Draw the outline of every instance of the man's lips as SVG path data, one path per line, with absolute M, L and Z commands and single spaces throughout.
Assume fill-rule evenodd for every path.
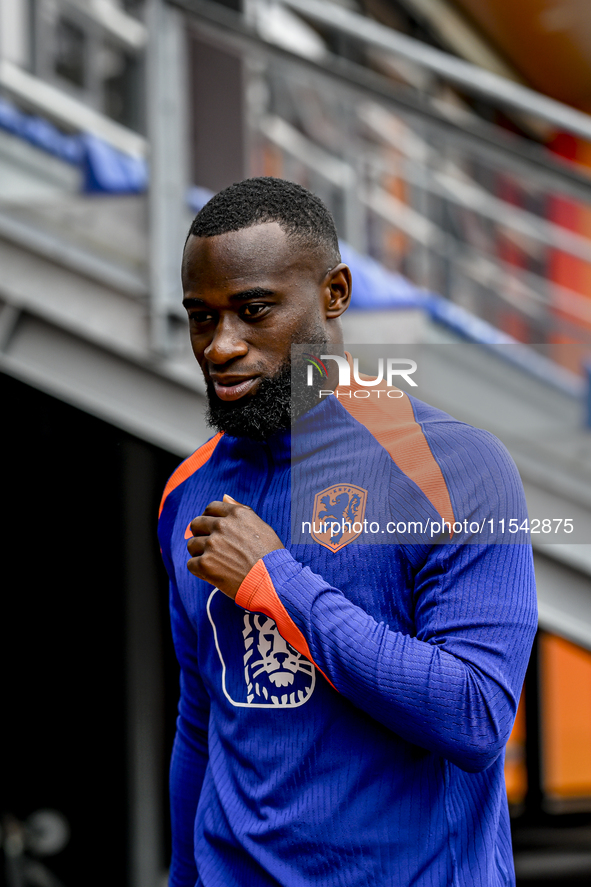
M 228 381 L 220 379 L 212 379 L 216 394 L 222 401 L 233 401 L 239 399 L 250 391 L 257 382 L 258 377 L 254 376 L 237 380 L 231 379 Z

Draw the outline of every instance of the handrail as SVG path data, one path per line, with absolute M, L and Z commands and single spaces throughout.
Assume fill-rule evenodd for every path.
M 145 48 L 148 37 L 148 31 L 145 24 L 108 0 L 62 0 L 65 4 L 70 6 L 92 21 L 118 42 L 133 52 L 139 52 Z
M 448 140 L 477 150 L 484 159 L 501 160 L 515 174 L 529 176 L 534 174 L 539 182 L 576 198 L 591 199 L 591 178 L 579 168 L 565 162 L 534 142 L 518 137 L 483 120 L 473 121 L 446 114 L 425 96 L 412 89 L 395 84 L 383 75 L 344 58 L 328 54 L 321 61 L 308 58 L 275 43 L 258 33 L 244 15 L 211 0 L 165 0 L 187 14 L 193 26 L 218 45 L 232 48 L 238 51 L 254 51 L 260 56 L 280 59 L 294 64 L 344 88 L 360 97 L 371 97 L 400 113 L 407 119 L 421 120 L 437 130 Z
M 462 180 L 442 171 L 434 172 L 421 166 L 420 173 L 413 175 L 411 169 L 403 164 L 398 169 L 399 174 L 409 183 L 417 184 L 432 193 L 470 210 L 519 234 L 591 263 L 591 240 L 577 233 L 501 200 L 474 182 Z M 354 177 L 354 171 L 348 164 L 317 145 L 287 122 L 274 115 L 267 115 L 259 122 L 260 130 L 268 139 L 336 185 L 346 187 Z M 415 218 L 415 225 L 425 236 L 428 230 L 438 231 L 437 226 L 406 205 L 400 204 L 399 211 Z M 384 199 L 393 202 L 392 196 L 384 192 Z
M 56 121 L 75 131 L 84 131 L 92 133 L 123 152 L 138 157 L 146 156 L 148 147 L 146 139 L 138 133 L 120 124 L 81 101 L 5 59 L 0 59 L 0 87 L 20 102 L 40 113 L 49 116 Z
M 591 141 L 591 116 L 577 110 L 508 79 L 437 49 L 327 0 L 280 0 L 287 6 L 309 19 L 345 34 L 368 45 L 385 50 L 416 64 L 461 87 L 470 94 L 489 99 L 520 112 L 535 116 L 559 128 Z

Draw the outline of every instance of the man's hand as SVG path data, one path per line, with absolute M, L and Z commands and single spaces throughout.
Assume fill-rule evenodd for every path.
M 271 527 L 259 518 L 251 508 L 237 502 L 225 494 L 222 501 L 213 501 L 206 508 L 203 514 L 191 522 L 192 537 L 186 544 L 191 557 L 187 565 L 190 572 L 196 576 L 217 587 L 233 600 L 246 575 L 259 559 L 270 552 L 284 547 L 280 540 Z

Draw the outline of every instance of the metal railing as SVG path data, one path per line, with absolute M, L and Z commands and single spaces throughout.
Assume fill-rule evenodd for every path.
M 524 87 L 427 46 L 329 2 L 286 0 L 285 5 L 319 27 L 322 35 L 339 31 L 365 49 L 378 49 L 428 72 L 430 78 L 418 89 L 379 74 L 370 55 L 355 63 L 326 51 L 305 58 L 276 43 L 257 27 L 270 6 L 263 0 L 249 4 L 246 18 L 199 0 L 173 0 L 190 15 L 191 26 L 212 42 L 242 55 L 246 74 L 252 174 L 272 174 L 296 180 L 318 192 L 334 213 L 342 238 L 427 290 L 436 291 L 526 343 L 556 344 L 556 358 L 561 361 L 560 343 L 567 341 L 591 342 L 591 179 L 585 170 L 565 162 L 542 145 L 478 118 L 464 98 L 475 94 L 501 110 L 510 109 L 524 125 L 534 117 L 560 131 L 591 139 L 591 118 Z M 453 95 L 448 84 L 460 88 Z
M 414 64 L 471 94 L 523 113 L 533 115 L 555 126 L 587 139 L 591 139 L 591 117 L 508 79 L 418 41 L 328 0 L 280 0 L 287 6 L 302 14 L 309 19 L 332 30 L 336 30 L 359 42 L 385 51 Z
M 149 311 L 153 352 L 166 357 L 174 347 L 176 319 L 179 315 L 178 258 L 186 221 L 185 193 L 188 184 L 185 103 L 188 90 L 183 31 L 188 25 L 207 41 L 240 56 L 243 62 L 251 174 L 272 174 L 294 179 L 314 189 L 333 210 L 342 238 L 427 290 L 438 292 L 520 340 L 557 345 L 564 341 L 591 342 L 591 179 L 586 170 L 561 159 L 540 144 L 481 119 L 469 105 L 473 95 L 512 116 L 525 133 L 532 119 L 555 130 L 591 140 L 591 118 L 511 81 L 425 45 L 326 0 L 284 0 L 282 11 L 314 25 L 316 51 L 303 54 L 263 24 L 277 5 L 266 0 L 248 0 L 244 15 L 205 0 L 147 0 L 145 24 L 107 3 L 58 0 L 65 14 L 84 17 L 103 37 L 146 59 L 147 139 L 107 117 L 94 108 L 7 59 L 0 59 L 0 86 L 24 102 L 67 124 L 87 127 L 124 150 L 138 154 L 150 149 Z M 353 60 L 328 48 L 337 33 L 356 47 Z

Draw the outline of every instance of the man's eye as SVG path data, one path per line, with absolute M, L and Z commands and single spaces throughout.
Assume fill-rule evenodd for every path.
M 212 320 L 212 314 L 206 311 L 194 311 L 189 314 L 189 318 L 190 322 L 197 324 L 206 324 Z
M 251 303 L 244 306 L 241 310 L 241 314 L 244 318 L 248 319 L 252 319 L 261 316 L 266 310 L 269 306 L 265 303 Z

